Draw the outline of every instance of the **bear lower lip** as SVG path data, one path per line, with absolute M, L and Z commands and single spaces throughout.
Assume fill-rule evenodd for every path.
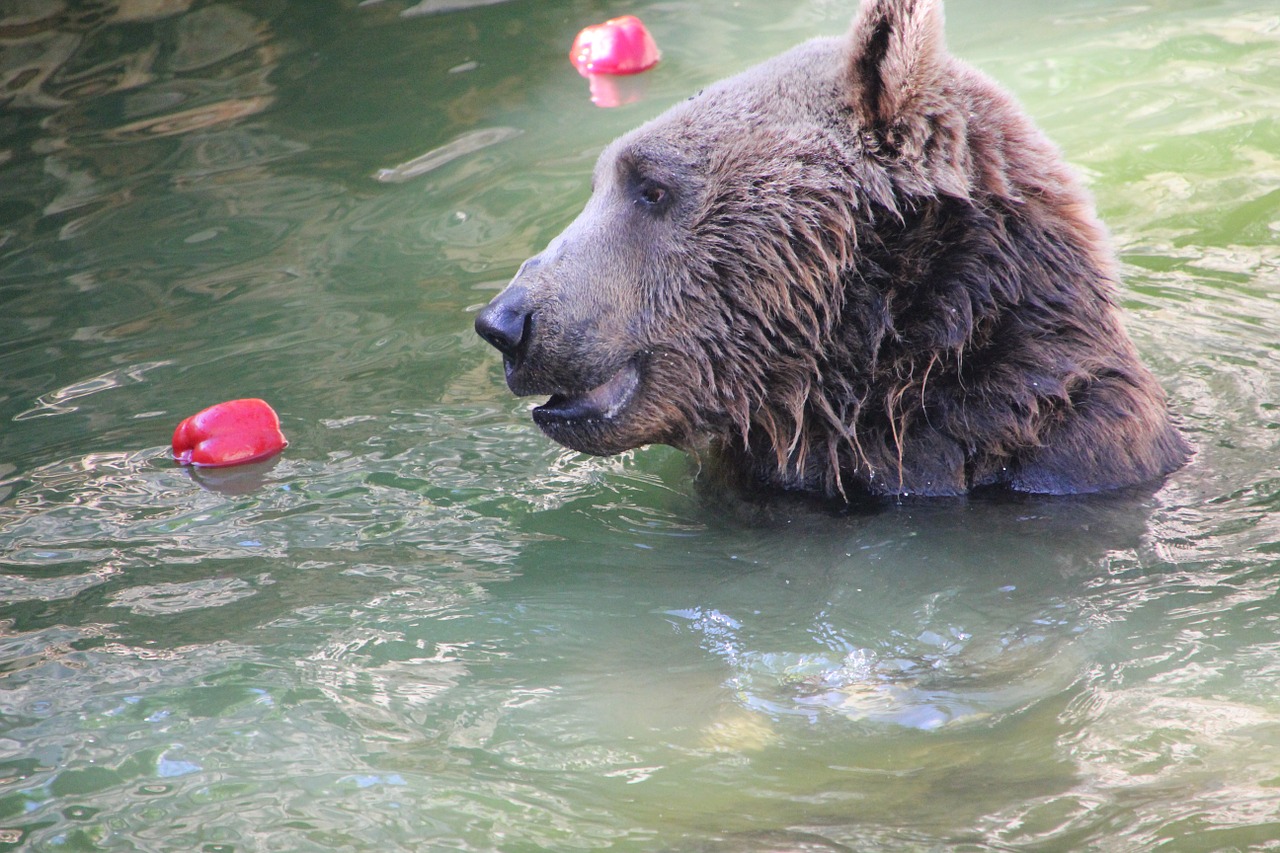
M 639 385 L 640 375 L 634 364 L 629 363 L 602 384 L 586 392 L 572 395 L 563 393 L 553 394 L 546 403 L 533 409 L 534 420 L 541 424 L 556 422 L 571 422 L 593 420 L 609 420 L 618 415 L 632 399 Z

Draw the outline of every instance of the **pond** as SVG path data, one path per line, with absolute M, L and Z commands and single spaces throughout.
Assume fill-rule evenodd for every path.
M 787 502 L 749 508 L 704 492 L 684 455 L 661 447 L 595 460 L 551 445 L 504 386 L 500 358 L 471 332 L 475 313 L 583 204 L 595 155 L 615 136 L 710 83 L 811 36 L 844 31 L 853 0 L 704 2 L 688 0 L 384 0 L 6 0 L 0 15 L 0 850 L 367 850 L 568 851 L 1244 850 L 1280 848 L 1280 13 L 1257 0 L 949 2 L 951 48 L 1011 88 L 1088 179 L 1124 263 L 1126 321 L 1199 452 L 1155 493 L 1087 498 L 915 502 L 844 514 Z M 262 396 L 279 410 L 291 446 L 273 462 L 218 474 L 175 467 L 167 447 L 177 421 L 220 399 Z M 626 12 L 644 17 L 665 55 L 614 110 L 595 107 L 566 54 L 578 28 Z

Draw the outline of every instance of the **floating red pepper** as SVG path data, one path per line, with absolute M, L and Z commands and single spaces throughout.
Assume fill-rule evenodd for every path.
M 219 403 L 183 420 L 175 430 L 172 441 L 173 457 L 179 464 L 203 467 L 221 467 L 244 464 L 265 459 L 283 450 L 289 444 L 281 431 L 279 419 L 275 411 L 262 399 L 248 398 Z
M 582 29 L 573 42 L 569 58 L 582 76 L 601 74 L 622 75 L 639 73 L 652 67 L 659 61 L 660 53 L 654 40 L 640 20 L 636 16 L 626 15 Z

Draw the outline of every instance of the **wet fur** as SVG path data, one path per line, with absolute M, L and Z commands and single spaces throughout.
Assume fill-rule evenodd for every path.
M 549 393 L 597 385 L 628 358 L 641 364 L 642 388 L 622 419 L 575 425 L 551 437 L 588 452 L 608 453 L 656 441 L 681 446 L 740 483 L 849 498 L 855 495 L 953 495 L 992 485 L 1041 494 L 1090 492 L 1149 482 L 1183 465 L 1190 449 L 1170 421 L 1163 392 L 1135 353 L 1116 308 L 1117 269 L 1092 204 L 1058 154 L 1001 88 L 944 51 L 940 5 L 932 0 L 867 0 L 846 39 L 816 40 L 710 89 L 609 146 L 596 169 L 597 198 L 513 286 L 529 301 L 540 334 L 528 342 L 512 387 L 520 393 Z M 656 185 L 670 190 L 656 213 L 635 196 Z

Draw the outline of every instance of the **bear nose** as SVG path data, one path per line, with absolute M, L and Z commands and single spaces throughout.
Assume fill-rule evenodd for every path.
M 475 321 L 475 329 L 478 335 L 506 356 L 514 358 L 525 339 L 531 319 L 531 313 L 528 309 L 526 290 L 521 287 L 508 287 L 480 312 Z

